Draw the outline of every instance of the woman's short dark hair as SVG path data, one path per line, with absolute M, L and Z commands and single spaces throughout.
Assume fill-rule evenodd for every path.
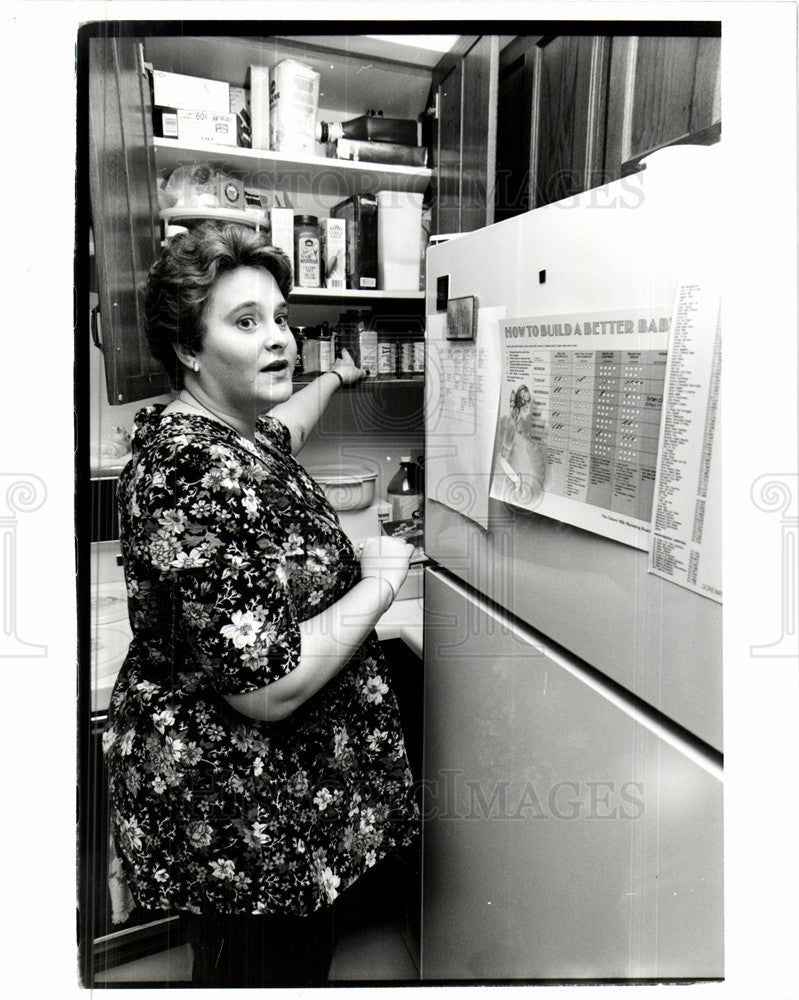
M 288 299 L 293 283 L 291 262 L 284 252 L 270 245 L 266 235 L 243 225 L 208 222 L 173 237 L 150 269 L 145 300 L 145 331 L 151 352 L 163 365 L 174 389 L 183 385 L 182 366 L 174 349 L 177 344 L 198 353 L 202 348 L 205 309 L 219 275 L 243 266 L 263 268 L 273 276 L 284 298 Z
M 515 390 L 511 392 L 510 405 L 513 412 L 518 413 L 523 406 L 531 402 L 531 394 L 529 389 L 526 385 L 522 385 Z

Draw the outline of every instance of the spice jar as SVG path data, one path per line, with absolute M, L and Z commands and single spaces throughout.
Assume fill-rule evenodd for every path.
M 305 288 L 317 288 L 321 286 L 320 242 L 319 238 L 318 217 L 308 215 L 300 215 L 295 217 L 294 224 L 294 230 L 295 286 Z

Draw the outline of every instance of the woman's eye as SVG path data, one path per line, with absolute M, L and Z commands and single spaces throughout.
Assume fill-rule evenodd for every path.
M 275 317 L 275 322 L 280 326 L 286 326 L 288 323 L 288 315 L 282 314 Z
M 246 331 L 254 329 L 256 325 L 254 318 L 250 316 L 246 316 L 240 318 L 237 322 L 237 326 L 241 329 Z

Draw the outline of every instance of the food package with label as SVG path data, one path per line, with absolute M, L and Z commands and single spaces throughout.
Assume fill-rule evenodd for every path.
M 230 146 L 237 146 L 237 115 L 228 111 L 220 113 L 161 106 L 156 106 L 153 110 L 153 124 L 155 136 L 177 140 L 188 143 L 206 143 Z
M 341 202 L 331 209 L 331 216 L 346 220 L 346 265 L 347 287 L 354 289 L 376 289 L 378 273 L 378 223 L 377 200 L 375 194 L 359 193 Z
M 346 289 L 346 219 L 334 218 L 326 218 L 321 220 L 320 227 L 320 235 L 324 282 L 325 287 L 342 289 Z
M 315 152 L 316 121 L 318 106 L 320 74 L 310 66 L 292 59 L 287 59 L 277 64 L 273 71 L 270 86 L 270 115 L 271 147 L 274 151 L 312 156 Z
M 153 105 L 175 109 L 200 110 L 212 113 L 230 113 L 229 83 L 225 82 L 157 70 L 152 71 L 153 96 Z
M 347 350 L 358 367 L 366 370 L 369 376 L 376 377 L 378 373 L 378 360 L 377 331 L 368 328 L 368 318 L 362 310 L 351 310 L 342 315 L 336 329 L 336 351 L 339 356 L 342 349 Z

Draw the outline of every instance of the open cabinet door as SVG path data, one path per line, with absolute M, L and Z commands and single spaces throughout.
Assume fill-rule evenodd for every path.
M 166 373 L 151 355 L 145 341 L 141 292 L 149 268 L 161 249 L 151 127 L 151 100 L 139 42 L 132 38 L 108 37 L 91 39 L 89 47 L 89 95 L 90 189 L 101 322 L 101 338 L 109 403 L 120 404 L 158 395 L 169 390 Z

